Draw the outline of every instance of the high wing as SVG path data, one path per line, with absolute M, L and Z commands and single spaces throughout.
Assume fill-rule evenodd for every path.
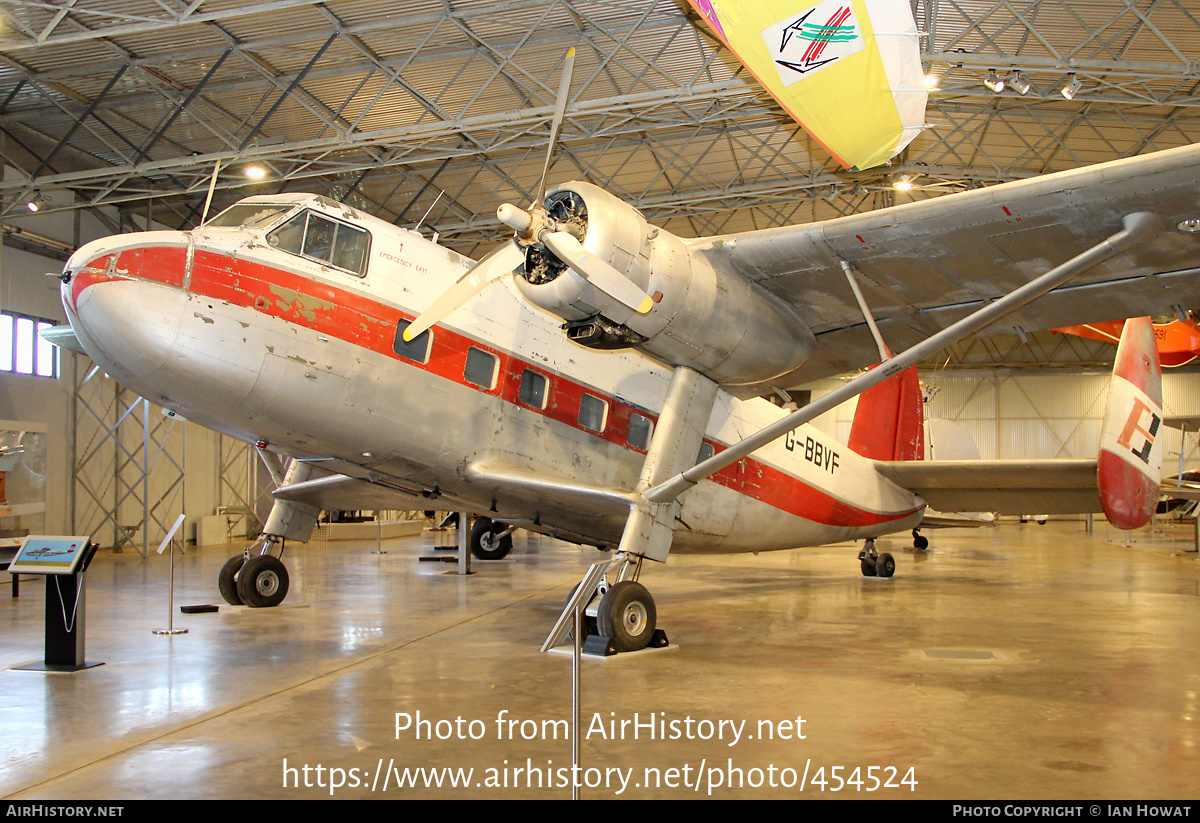
M 840 264 L 843 260 L 853 266 L 884 339 L 894 352 L 906 349 L 985 304 L 1090 247 L 1120 228 L 1124 215 L 1150 210 L 1164 217 L 1165 225 L 1158 237 L 1097 266 L 991 326 L 983 334 L 1001 334 L 1141 315 L 1163 314 L 1194 303 L 1200 281 L 1200 235 L 1188 230 L 1200 229 L 1200 145 L 1194 145 L 823 222 L 687 241 L 693 252 L 705 255 L 715 267 L 731 269 L 788 302 L 816 335 L 818 346 L 811 359 L 777 383 L 792 386 L 871 365 L 878 359 L 877 349 Z

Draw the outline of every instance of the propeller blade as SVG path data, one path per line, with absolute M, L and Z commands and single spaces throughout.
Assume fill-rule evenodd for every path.
M 548 174 L 556 145 L 558 132 L 565 114 L 565 109 L 568 101 L 575 57 L 575 48 L 571 47 L 565 58 L 557 96 L 555 109 L 551 124 L 551 128 L 544 165 L 534 203 L 535 206 L 539 206 L 544 202 Z
M 585 250 L 581 243 L 567 231 L 545 232 L 540 239 L 555 255 L 601 291 L 628 308 L 640 314 L 647 314 L 653 306 L 653 299 L 629 279 L 605 261 Z
M 409 342 L 445 318 L 455 309 L 469 301 L 491 283 L 503 277 L 522 265 L 525 255 L 524 250 L 514 242 L 508 242 L 486 256 L 473 266 L 454 284 L 435 299 L 404 331 L 403 339 Z

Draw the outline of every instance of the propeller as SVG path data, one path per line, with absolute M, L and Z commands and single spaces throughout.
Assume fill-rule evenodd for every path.
M 535 198 L 528 211 L 506 202 L 497 209 L 498 220 L 516 231 L 516 236 L 478 262 L 416 318 L 403 333 L 404 340 L 409 342 L 442 320 L 454 310 L 476 296 L 492 283 L 520 268 L 526 260 L 526 252 L 532 245 L 541 244 L 564 264 L 597 289 L 631 310 L 641 314 L 647 314 L 653 306 L 654 300 L 622 273 L 602 259 L 587 251 L 575 234 L 560 228 L 560 224 L 549 216 L 545 205 L 547 181 L 560 127 L 565 115 L 575 57 L 575 49 L 571 48 L 565 57 L 550 132 L 546 155 Z
M 434 300 L 403 332 L 404 342 L 409 342 L 445 318 L 453 310 L 471 299 L 493 282 L 509 274 L 524 263 L 525 251 L 514 241 L 510 241 L 490 253 L 474 265 L 454 284 Z

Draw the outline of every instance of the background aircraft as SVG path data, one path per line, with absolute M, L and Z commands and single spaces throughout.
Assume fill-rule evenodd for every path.
M 1200 355 L 1200 325 L 1189 315 L 1185 320 L 1173 319 L 1154 323 L 1155 339 L 1163 367 L 1177 367 L 1190 363 Z M 1118 342 L 1125 321 L 1117 320 L 1060 328 L 1053 331 L 1071 334 L 1114 343 Z

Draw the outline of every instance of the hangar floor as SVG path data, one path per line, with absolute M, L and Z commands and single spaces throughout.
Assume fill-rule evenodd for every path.
M 899 568 L 891 580 L 861 578 L 852 544 L 755 556 L 677 558 L 644 574 L 673 647 L 583 663 L 581 760 L 584 798 L 653 797 L 1135 798 L 1182 799 L 1200 795 L 1200 565 L 1181 529 L 1176 540 L 1142 531 L 1129 546 L 1101 524 L 1089 538 L 1079 522 L 934 532 L 930 551 L 916 555 L 900 537 L 889 542 Z M 599 554 L 519 532 L 514 555 L 460 578 L 445 564 L 420 562 L 437 535 L 385 541 L 386 554 L 371 554 L 375 542 L 312 544 L 289 553 L 293 592 L 278 610 L 222 607 L 218 614 L 175 617 L 190 633 L 169 638 L 151 632 L 166 625 L 166 563 L 130 555 L 100 555 L 87 576 L 87 657 L 106 665 L 72 675 L 11 670 L 42 655 L 43 584 L 25 577 L 19 599 L 0 599 L 1 795 L 11 799 L 426 797 L 562 798 L 572 751 L 555 722 L 571 717 L 569 656 L 537 652 L 572 584 Z M 176 566 L 176 605 L 219 602 L 214 579 L 230 548 L 191 550 Z M 459 773 L 473 768 L 465 788 L 449 786 Z

